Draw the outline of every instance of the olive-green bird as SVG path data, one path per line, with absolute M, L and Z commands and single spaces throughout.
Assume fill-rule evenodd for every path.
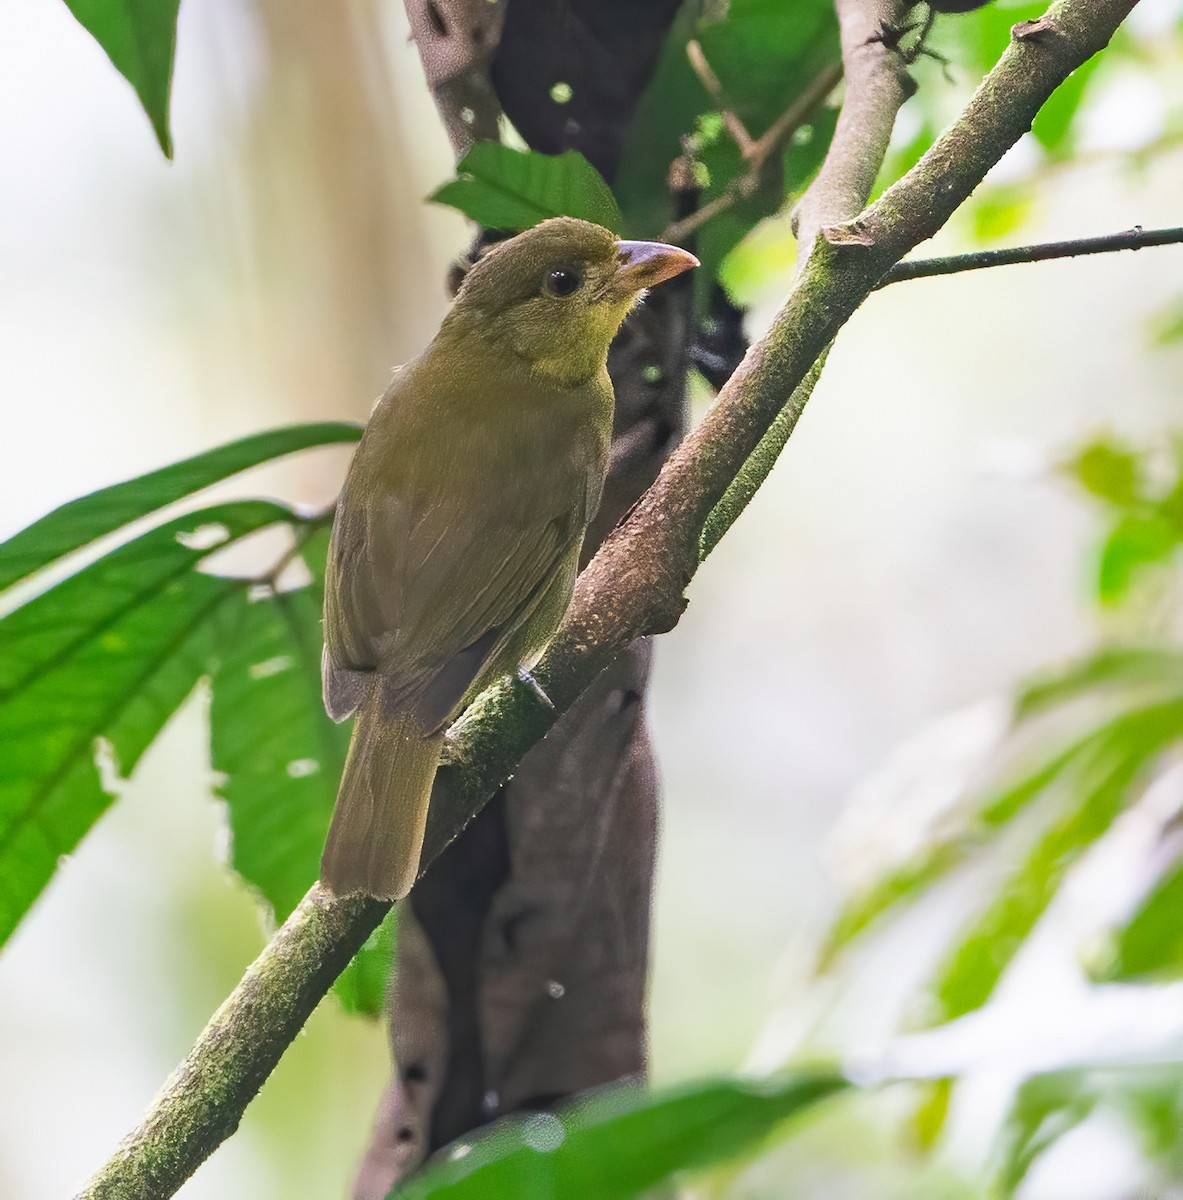
M 403 898 L 416 879 L 433 779 L 440 760 L 444 730 L 468 701 L 497 677 L 531 666 L 552 636 L 571 598 L 584 532 L 600 501 L 611 436 L 614 396 L 605 363 L 609 344 L 643 290 L 698 264 L 688 252 L 660 243 L 621 241 L 603 227 L 566 217 L 549 220 L 493 248 L 472 267 L 432 343 L 422 355 L 398 371 L 374 410 L 353 459 L 336 509 L 326 576 L 323 687 L 326 708 L 334 720 L 357 716 L 321 865 L 322 882 L 336 894 L 362 892 L 385 899 Z

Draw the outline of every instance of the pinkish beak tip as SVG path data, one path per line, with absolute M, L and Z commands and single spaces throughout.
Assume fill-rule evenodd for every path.
M 699 265 L 699 260 L 691 253 L 678 247 L 659 242 L 621 240 L 618 244 L 620 260 L 619 274 L 638 290 L 654 286 Z

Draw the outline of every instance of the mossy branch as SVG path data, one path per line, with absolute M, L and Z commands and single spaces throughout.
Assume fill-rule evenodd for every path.
M 959 118 L 909 173 L 855 220 L 824 227 L 770 330 L 750 351 L 699 426 L 688 436 L 626 521 L 608 539 L 580 577 L 571 608 L 536 674 L 555 706 L 553 713 L 524 685 L 507 680 L 481 697 L 455 729 L 434 798 L 424 861 L 430 861 L 487 800 L 520 760 L 606 665 L 637 637 L 673 628 L 685 606 L 685 591 L 698 566 L 703 529 L 757 447 L 850 316 L 896 261 L 939 229 L 1029 125 L 1041 106 L 1067 76 L 1105 46 L 1136 0 L 1058 0 L 1041 20 L 1016 25 L 1011 43 Z M 141 1124 L 79 1194 L 86 1200 L 160 1200 L 171 1195 L 238 1125 L 247 1105 L 341 969 L 380 921 L 388 906 L 367 899 L 330 897 L 317 884 L 269 943 L 158 1096 Z

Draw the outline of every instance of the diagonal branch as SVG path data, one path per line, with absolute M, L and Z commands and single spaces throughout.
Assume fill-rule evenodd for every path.
M 1105 46 L 1136 0 L 1057 0 L 1043 19 L 1016 25 L 1011 43 L 962 114 L 912 170 L 860 216 L 820 237 L 769 332 L 750 351 L 701 423 L 679 447 L 628 519 L 611 535 L 580 577 L 571 609 L 536 673 L 559 713 L 567 709 L 603 668 L 638 636 L 672 629 L 685 606 L 684 592 L 696 569 L 703 525 L 817 358 L 895 261 L 936 232 L 1026 129 L 1041 106 L 1067 76 Z M 87 1200 L 170 1196 L 236 1127 L 248 1103 L 335 977 L 385 912 L 386 905 L 358 898 L 332 899 L 317 884 L 263 951 L 133 1132 L 79 1194 Z M 424 861 L 432 860 L 557 719 L 526 686 L 508 679 L 482 696 L 455 729 L 433 802 Z
M 689 215 L 668 225 L 661 235 L 663 240 L 676 244 L 683 244 L 716 216 L 729 210 L 758 188 L 771 159 L 786 147 L 796 132 L 805 124 L 841 80 L 842 70 L 840 63 L 832 63 L 821 69 L 758 139 L 752 139 L 737 117 L 727 126 L 743 155 L 746 165 L 744 172 L 735 178 L 721 194 Z M 724 119 L 735 115 L 724 109 Z M 861 208 L 861 201 L 851 211 Z

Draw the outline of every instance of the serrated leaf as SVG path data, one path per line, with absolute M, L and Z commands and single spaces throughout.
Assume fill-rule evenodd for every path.
M 169 119 L 169 101 L 175 49 L 177 17 L 180 0 L 65 0 L 78 22 L 91 33 L 117 69 L 134 88 L 150 120 L 164 154 L 171 159 L 172 149 Z
M 205 556 L 266 526 L 294 519 L 281 505 L 256 501 L 207 508 L 155 529 L 125 545 L 17 609 L 0 621 L 0 743 L 5 747 L 0 763 L 0 943 L 8 936 L 54 872 L 60 856 L 70 853 L 110 801 L 95 766 L 96 739 L 110 742 L 118 769 L 126 775 L 208 666 L 215 620 L 230 600 L 244 591 L 245 581 L 206 576 L 192 570 Z
M 104 488 L 62 505 L 0 545 L 0 591 L 29 576 L 40 569 L 133 522 L 235 474 L 284 455 L 318 446 L 350 442 L 359 439 L 363 427 L 352 423 L 326 422 L 284 427 L 228 443 L 150 473 Z
M 476 142 L 457 166 L 457 178 L 436 190 L 428 199 L 456 208 L 485 228 L 521 231 L 551 217 L 566 215 L 591 221 L 618 232 L 621 226 L 620 212 L 610 189 L 592 165 L 576 150 L 553 156 L 529 151 L 519 151 L 495 142 Z
M 801 1070 L 762 1080 L 729 1080 L 684 1086 L 650 1094 L 631 1088 L 608 1088 L 559 1113 L 540 1113 L 501 1124 L 489 1133 L 391 1191 L 391 1200 L 519 1200 L 523 1197 L 561 1197 L 565 1200 L 626 1200 L 647 1191 L 679 1172 L 695 1170 L 737 1155 L 759 1143 L 784 1121 L 849 1086 L 846 1078 L 834 1072 Z

